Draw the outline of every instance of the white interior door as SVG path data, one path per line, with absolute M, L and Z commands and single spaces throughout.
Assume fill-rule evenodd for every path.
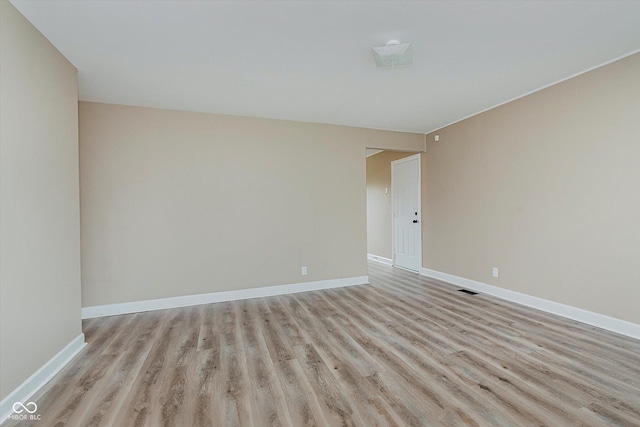
M 392 162 L 392 205 L 393 227 L 393 257 L 394 265 L 414 271 L 419 271 L 421 264 L 420 183 L 420 153 L 412 156 Z

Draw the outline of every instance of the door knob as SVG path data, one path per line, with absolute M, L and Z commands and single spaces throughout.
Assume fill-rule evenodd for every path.
M 418 223 L 418 220 L 413 220 L 413 223 Z

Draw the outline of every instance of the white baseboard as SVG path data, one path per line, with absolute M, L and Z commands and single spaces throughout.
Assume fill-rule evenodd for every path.
M 393 260 L 391 259 L 376 255 L 371 254 L 367 254 L 367 258 L 370 260 L 378 262 L 384 264 L 389 265 L 393 265 Z
M 26 404 L 29 400 L 39 389 L 50 381 L 86 344 L 83 333 L 81 333 L 68 344 L 59 352 L 43 365 L 20 385 L 0 401 L 0 423 L 4 422 L 13 412 L 12 406 L 16 402 L 20 402 Z
M 84 319 L 165 309 L 213 303 L 289 294 L 317 290 L 365 284 L 369 283 L 368 276 L 354 277 L 272 286 L 218 292 L 165 298 L 87 307 L 82 307 L 82 318 Z
M 582 309 L 533 296 L 480 282 L 433 270 L 422 268 L 420 274 L 429 277 L 447 282 L 476 291 L 484 293 L 503 299 L 564 317 L 614 332 L 640 340 L 640 325 L 630 322 Z

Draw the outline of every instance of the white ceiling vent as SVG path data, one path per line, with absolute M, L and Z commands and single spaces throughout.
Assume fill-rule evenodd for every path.
M 397 40 L 390 40 L 384 46 L 374 47 L 372 49 L 372 53 L 378 68 L 387 69 L 391 69 L 401 67 L 406 67 L 412 65 L 412 52 L 411 43 L 401 43 Z

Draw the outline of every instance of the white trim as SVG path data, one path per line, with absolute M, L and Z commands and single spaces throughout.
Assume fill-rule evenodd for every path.
M 371 152 L 367 154 L 366 155 L 367 158 L 375 155 L 380 153 L 384 151 L 385 150 L 379 149 L 373 149 L 367 148 L 366 150 Z
M 439 127 L 435 129 L 427 131 L 425 134 L 432 133 L 470 118 L 514 101 L 545 89 L 571 79 L 618 61 L 639 53 L 640 53 L 640 49 L 628 53 L 617 57 L 608 61 L 599 64 L 569 76 L 543 86 L 520 95 L 477 112 Z
M 444 281 L 513 302 L 554 314 L 604 329 L 637 339 L 640 339 L 640 325 L 630 322 L 571 306 L 518 292 L 502 288 L 477 281 L 433 270 L 422 268 L 421 275 Z
M 370 260 L 378 262 L 384 264 L 393 266 L 393 260 L 388 258 L 376 255 L 371 254 L 367 254 L 367 258 Z
M 369 283 L 368 275 L 353 277 L 271 286 L 218 292 L 165 298 L 87 307 L 82 307 L 82 319 L 92 318 L 149 311 L 155 310 L 190 306 L 213 303 L 289 294 L 325 289 L 365 284 Z
M 419 263 L 417 272 L 420 272 L 422 268 L 422 210 L 422 189 L 421 166 L 421 153 L 418 153 L 411 156 L 405 157 L 391 162 L 391 211 L 392 209 L 391 215 L 392 219 L 391 223 L 392 229 L 392 265 L 395 265 L 395 225 L 394 211 L 395 203 L 393 187 L 393 169 L 395 165 L 416 159 L 418 160 L 418 174 L 417 178 L 418 182 L 418 214 L 417 216 L 419 225 L 418 228 L 418 255 Z M 406 270 L 415 271 L 405 267 Z
M 25 403 L 42 387 L 46 384 L 66 365 L 71 361 L 86 344 L 83 333 L 81 333 L 35 372 L 20 385 L 0 401 L 0 423 L 4 422 L 13 411 L 12 407 L 15 402 L 21 402 Z

